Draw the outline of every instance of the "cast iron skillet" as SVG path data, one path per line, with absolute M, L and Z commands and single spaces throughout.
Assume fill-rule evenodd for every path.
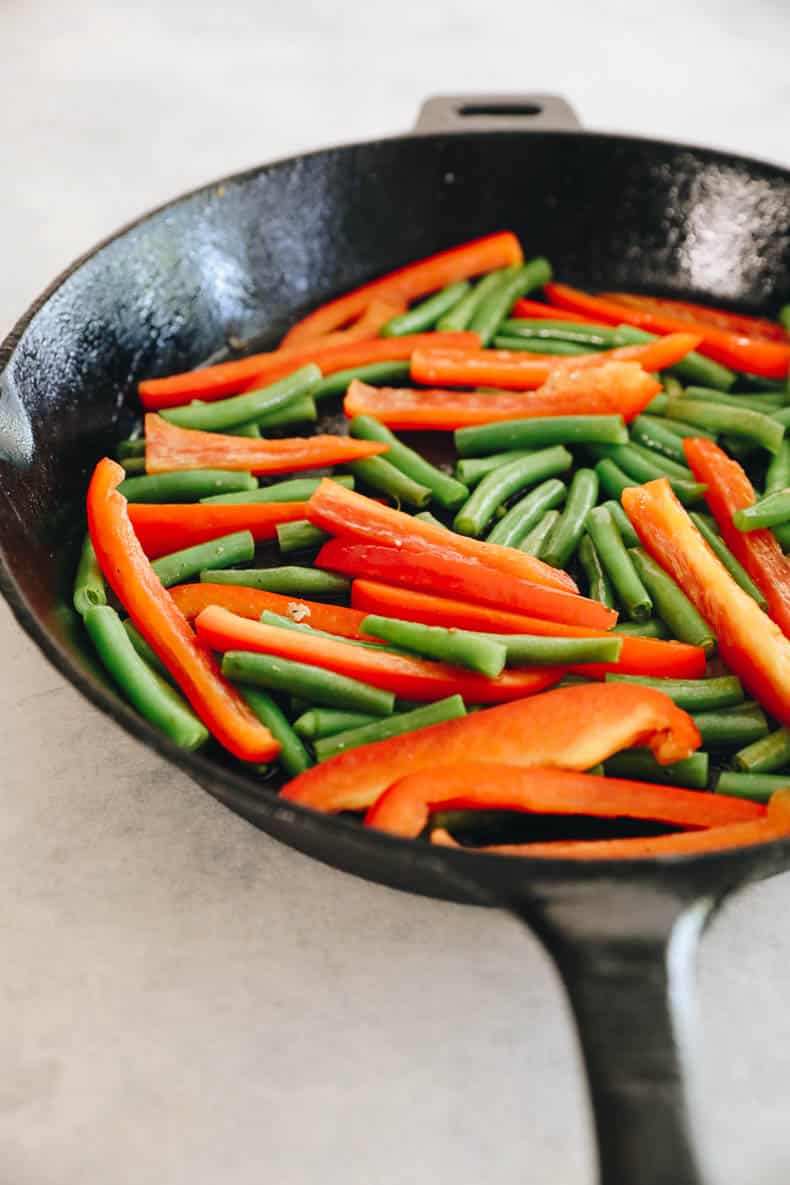
M 223 348 L 229 336 L 273 342 L 295 317 L 326 299 L 405 262 L 494 229 L 513 228 L 529 253 L 546 254 L 569 283 L 704 295 L 759 312 L 790 300 L 790 172 L 756 161 L 680 144 L 582 132 L 568 104 L 552 96 L 431 99 L 411 135 L 316 152 L 254 169 L 180 198 L 122 231 L 63 274 L 16 326 L 0 351 L 0 584 L 20 623 L 59 670 L 95 704 L 249 821 L 304 852 L 358 875 L 412 891 L 510 909 L 539 934 L 558 965 L 574 1008 L 588 1073 L 597 1128 L 601 1179 L 606 1185 L 696 1185 L 702 1181 L 690 1134 L 682 1075 L 682 1032 L 696 941 L 713 908 L 735 887 L 790 867 L 790 842 L 700 857 L 614 863 L 513 859 L 443 850 L 392 838 L 278 800 L 237 769 L 177 750 L 118 699 L 85 654 L 64 594 L 70 576 L 61 560 L 92 466 L 132 422 L 136 379 L 186 369 Z

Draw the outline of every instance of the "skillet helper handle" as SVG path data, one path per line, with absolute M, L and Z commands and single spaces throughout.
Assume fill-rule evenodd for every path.
M 683 902 L 653 887 L 624 882 L 602 882 L 571 886 L 567 895 L 552 891 L 544 901 L 527 903 L 516 911 L 541 938 L 560 971 L 573 1011 L 588 1079 L 597 1139 L 600 1185 L 704 1185 L 705 1180 L 697 1159 L 686 1096 L 685 1063 L 693 1013 L 694 961 L 699 938 L 713 901 Z
M 442 95 L 428 98 L 422 104 L 414 130 L 416 135 L 444 132 L 486 132 L 499 130 L 514 131 L 570 131 L 580 129 L 581 123 L 572 106 L 561 96 L 541 93 L 506 94 Z

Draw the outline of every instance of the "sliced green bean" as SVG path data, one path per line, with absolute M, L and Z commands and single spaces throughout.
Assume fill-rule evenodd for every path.
M 323 478 L 302 478 L 280 481 L 247 493 L 243 492 L 201 498 L 201 503 L 214 504 L 242 504 L 307 501 L 317 489 Z M 352 475 L 333 476 L 329 479 L 348 489 L 354 489 L 355 481 Z
M 511 351 L 516 351 L 545 355 L 572 356 L 585 355 L 591 352 L 590 348 L 570 342 L 565 341 L 517 336 L 509 336 L 499 333 L 493 339 L 492 348 Z
M 707 787 L 709 772 L 709 755 L 703 751 L 696 752 L 688 758 L 669 765 L 660 765 L 649 749 L 635 748 L 620 752 L 607 759 L 604 764 L 606 776 L 702 790 Z
M 619 602 L 630 619 L 643 622 L 652 615 L 653 603 L 648 590 L 643 583 L 622 540 L 619 530 L 612 516 L 603 506 L 592 509 L 587 516 L 586 525 L 603 567 L 614 588 Z
M 464 630 L 452 629 L 393 619 L 373 614 L 365 617 L 361 625 L 362 632 L 424 657 L 468 668 L 490 678 L 496 678 L 504 668 L 508 656 L 503 640 L 493 641 L 487 636 Z
M 482 277 L 454 308 L 442 316 L 437 323 L 436 330 L 443 332 L 457 332 L 466 330 L 479 307 L 499 288 L 503 281 L 504 273 L 509 269 L 498 269 Z
M 500 325 L 506 318 L 515 301 L 535 288 L 542 287 L 551 280 L 552 271 L 549 262 L 542 258 L 536 258 L 521 265 L 516 265 L 511 269 L 505 269 L 501 283 L 479 304 L 469 323 L 469 330 L 478 334 L 483 347 L 487 346 L 495 335 Z
M 736 373 L 693 350 L 679 362 L 668 368 L 669 372 L 684 382 L 693 383 L 726 391 L 730 389 L 735 381 Z M 622 325 L 617 327 L 618 345 L 625 345 L 645 343 L 652 340 L 656 340 L 657 336 L 632 326 Z
M 169 422 L 185 428 L 209 431 L 221 431 L 226 428 L 245 424 L 251 421 L 258 421 L 303 396 L 312 396 L 322 380 L 321 370 L 314 364 L 310 363 L 278 381 L 259 390 L 208 403 L 195 401 L 182 407 L 161 410 L 160 415 Z
M 576 471 L 570 485 L 564 510 L 541 554 L 546 563 L 558 568 L 565 568 L 574 554 L 585 529 L 587 516 L 596 504 L 598 496 L 598 477 L 594 470 L 582 468 Z
M 718 433 L 725 433 L 756 443 L 775 455 L 780 451 L 785 429 L 776 419 L 762 413 L 742 408 L 735 408 L 683 398 L 671 401 L 666 413 L 668 418 L 703 427 Z
M 522 450 L 511 450 L 480 458 L 471 458 L 461 459 L 457 461 L 454 472 L 456 478 L 470 489 L 477 485 L 482 478 L 500 466 L 531 455 L 536 449 L 524 449 Z
M 258 490 L 258 479 L 246 472 L 241 472 L 207 469 L 203 470 L 190 470 L 126 478 L 117 488 L 131 503 L 183 503 L 194 502 L 214 495 L 241 494 L 239 501 L 248 501 L 243 495 L 250 491 Z
M 611 635 L 604 637 L 568 637 L 560 636 L 500 634 L 479 635 L 499 640 L 506 650 L 508 667 L 579 665 L 589 663 L 611 663 L 618 662 L 622 648 L 622 639 Z
M 505 320 L 500 328 L 500 332 L 505 335 L 552 341 L 562 341 L 586 347 L 586 352 L 591 352 L 597 349 L 613 347 L 616 343 L 616 331 L 613 327 L 601 325 L 588 325 L 580 323 L 557 320 L 530 318 L 513 318 Z
M 455 430 L 454 436 L 456 447 L 461 457 L 476 457 L 509 449 L 535 449 L 555 445 L 596 444 L 618 444 L 628 441 L 628 433 L 622 417 L 618 415 L 552 416 L 510 420 Z
M 454 529 L 463 534 L 478 537 L 482 534 L 499 506 L 526 487 L 568 470 L 573 464 L 572 455 L 562 445 L 537 451 L 529 456 L 495 469 L 482 480 L 455 516 Z
M 773 529 L 773 533 L 785 553 L 790 551 L 790 524 L 786 524 Z
M 423 458 L 419 453 L 405 445 L 386 427 L 372 417 L 361 415 L 353 418 L 348 426 L 351 437 L 387 444 L 386 462 L 393 466 L 411 480 L 428 489 L 433 499 L 441 506 L 450 510 L 457 509 L 469 496 L 469 489 L 459 481 L 440 470 Z
M 790 487 L 790 439 L 785 439 L 782 443 L 781 449 L 770 461 L 766 470 L 764 491 L 766 495 L 772 494 Z
M 790 304 L 785 304 L 780 308 L 777 319 L 790 334 Z
M 306 520 L 297 520 L 293 522 L 278 524 L 276 530 L 279 548 L 283 554 L 319 548 L 330 538 L 329 534 L 314 526 Z
M 432 329 L 440 318 L 451 311 L 471 290 L 471 284 L 466 280 L 450 284 L 421 302 L 411 307 L 404 313 L 395 316 L 383 326 L 379 332 L 381 337 L 395 337 L 424 332 Z
M 224 434 L 238 437 L 258 439 L 263 438 L 258 422 L 251 422 L 246 424 L 241 425 L 230 428 L 224 430 Z
M 565 484 L 554 477 L 542 483 L 513 505 L 496 524 L 487 536 L 487 542 L 508 546 L 517 547 L 523 539 L 540 520 L 546 511 L 560 504 L 566 496 Z
M 233 569 L 226 571 L 209 570 L 200 572 L 200 580 L 206 582 L 245 586 L 273 592 L 281 595 L 303 597 L 310 599 L 329 597 L 336 598 L 350 593 L 351 582 L 344 577 L 312 567 L 292 566 L 283 566 L 274 568 L 252 569 Z
M 760 589 L 756 586 L 740 563 L 717 533 L 710 525 L 705 517 L 695 512 L 691 512 L 691 518 L 700 533 L 736 582 L 746 592 L 764 609 L 767 603 Z
M 124 695 L 142 716 L 182 748 L 194 751 L 208 740 L 209 735 L 207 730 L 180 695 L 145 662 L 136 651 L 117 613 L 108 605 L 95 605 L 86 611 L 83 618 L 86 629 L 103 664 Z
M 790 487 L 770 494 L 751 505 L 735 511 L 733 518 L 734 525 L 742 532 L 747 532 L 781 525 L 790 521 Z
M 578 559 L 587 579 L 589 597 L 613 609 L 617 606 L 613 588 L 609 579 L 602 566 L 594 545 L 589 536 L 585 533 L 581 539 L 577 551 Z
M 257 434 L 253 431 L 251 435 L 261 436 L 261 430 L 266 433 L 275 428 L 288 427 L 297 424 L 317 421 L 318 413 L 314 397 L 305 395 L 294 399 L 284 406 L 263 415 L 255 421 L 226 430 L 229 434 L 238 433 L 243 429 L 246 436 L 248 428 L 258 428 Z
M 427 522 L 435 526 L 438 526 L 447 529 L 446 525 L 437 518 L 429 511 L 422 511 L 414 515 L 414 518 L 423 521 Z
M 86 533 L 76 571 L 73 589 L 73 604 L 76 611 L 81 617 L 92 607 L 105 605 L 107 600 L 105 582 L 91 540 L 90 535 Z
M 644 412 L 656 416 L 664 416 L 669 403 L 669 397 L 666 392 L 662 391 L 653 397 L 644 409 Z
M 146 442 L 144 436 L 139 437 L 128 438 L 119 442 L 117 446 L 116 454 L 121 461 L 133 457 L 145 456 Z
M 784 406 L 784 394 L 770 392 L 760 395 L 752 393 L 730 393 L 726 394 L 720 391 L 704 387 L 690 386 L 685 389 L 684 397 L 696 401 L 713 403 L 725 406 L 750 409 L 763 412 L 770 415 Z
M 314 747 L 317 758 L 320 762 L 353 748 L 383 740 L 464 716 L 466 711 L 461 695 L 453 695 L 442 700 L 405 712 L 393 715 L 384 720 L 374 722 L 315 740 Z
M 782 426 L 786 428 L 790 427 L 790 407 L 785 407 L 772 413 L 770 417 Z
M 346 466 L 357 480 L 370 488 L 382 493 L 394 500 L 397 504 L 403 503 L 422 510 L 431 500 L 432 492 L 430 488 L 412 479 L 381 456 L 373 456 L 350 462 Z
M 650 464 L 657 470 L 662 470 L 668 476 L 672 478 L 678 478 L 690 484 L 694 484 L 694 476 L 687 464 L 675 460 L 655 450 L 636 441 L 631 441 L 627 447 Z
M 226 568 L 238 563 L 249 562 L 254 558 L 255 544 L 251 531 L 246 530 L 229 534 L 204 543 L 179 550 L 161 557 L 151 564 L 165 589 L 187 581 L 205 570 Z
M 627 475 L 615 462 L 607 458 L 595 464 L 595 470 L 598 476 L 600 488 L 607 497 L 619 505 L 623 491 L 628 488 L 632 488 L 640 483 Z
M 712 712 L 731 707 L 742 707 L 744 703 L 744 692 L 739 679 L 734 676 L 724 676 L 702 679 L 684 679 L 616 674 L 606 674 L 606 681 L 646 687 L 663 692 L 679 707 L 690 712 Z
M 518 549 L 539 559 L 542 550 L 556 523 L 561 515 L 555 508 L 546 512 L 543 517 L 530 531 L 519 544 Z
M 682 439 L 689 437 L 701 437 L 715 441 L 718 438 L 716 433 L 695 425 L 687 424 L 681 421 L 658 416 L 654 417 L 649 417 L 661 424 L 669 432 Z M 645 418 L 644 412 L 640 418 Z
M 612 516 L 617 526 L 626 547 L 639 546 L 640 542 L 639 538 L 628 516 L 620 502 L 613 500 L 607 500 L 603 504 Z
M 130 619 L 125 619 L 122 624 L 125 631 L 137 654 L 165 680 L 174 683 L 173 679 L 168 670 L 150 645 L 134 625 Z
M 718 750 L 725 749 L 738 749 L 768 736 L 770 730 L 764 711 L 755 703 L 745 703 L 731 708 L 694 714 L 694 720 L 705 747 Z
M 314 765 L 302 741 L 291 726 L 285 715 L 273 699 L 265 692 L 259 689 L 242 685 L 238 690 L 255 715 L 268 729 L 281 746 L 276 759 L 290 777 L 294 777 Z
M 140 456 L 132 456 L 125 458 L 120 462 L 127 476 L 134 476 L 146 473 L 146 464 L 145 455 Z
M 674 637 L 681 641 L 702 647 L 706 653 L 711 653 L 715 647 L 716 641 L 714 632 L 679 586 L 647 552 L 640 548 L 633 548 L 628 552 L 643 583 L 647 587 L 654 602 L 657 615 L 664 620 Z
M 736 769 L 748 773 L 770 773 L 790 766 L 790 729 L 783 727 L 774 731 L 743 748 L 733 756 L 733 763 Z
M 317 740 L 366 725 L 378 720 L 378 718 L 365 713 L 352 712 L 329 708 L 310 708 L 302 713 L 293 723 L 293 730 L 302 738 L 308 740 Z
M 274 656 L 243 651 L 227 651 L 223 657 L 222 672 L 231 681 L 294 694 L 317 704 L 350 709 L 376 716 L 387 716 L 392 713 L 395 699 L 394 695 L 349 677 L 312 665 L 288 660 Z
M 400 383 L 410 378 L 410 361 L 393 361 L 373 363 L 358 367 L 338 371 L 324 378 L 312 393 L 313 400 L 318 400 L 328 397 L 345 394 L 348 387 L 355 379 L 374 386 Z
M 664 372 L 659 376 L 663 386 L 664 392 L 669 398 L 680 396 L 684 393 L 684 387 L 677 378 L 669 372 Z
M 786 775 L 778 775 L 732 772 L 727 771 L 720 774 L 716 786 L 716 792 L 723 795 L 752 799 L 759 802 L 767 802 L 773 793 L 779 790 L 790 789 L 790 772 Z
M 685 466 L 686 460 L 683 445 L 683 437 L 696 435 L 699 431 L 690 425 L 682 425 L 683 433 L 677 433 L 678 421 L 666 421 L 643 413 L 633 421 L 630 427 L 632 440 L 636 443 L 649 449 L 654 453 L 659 453 L 664 457 Z
M 596 445 L 591 446 L 592 453 L 601 459 L 613 461 L 618 468 L 635 482 L 639 484 L 667 477 L 676 495 L 684 505 L 693 504 L 702 498 L 707 487 L 703 484 L 674 475 L 668 471 L 668 466 L 675 464 L 656 454 L 651 458 L 638 445 Z
M 654 638 L 665 640 L 670 638 L 670 632 L 664 623 L 659 618 L 652 618 L 642 623 L 632 622 L 620 622 L 613 628 L 613 632 L 629 636 Z

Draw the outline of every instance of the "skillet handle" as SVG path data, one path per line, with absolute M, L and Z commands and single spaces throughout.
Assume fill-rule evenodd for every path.
M 507 130 L 512 131 L 560 131 L 581 129 L 581 123 L 572 106 L 562 97 L 549 94 L 508 94 L 442 95 L 426 99 L 422 104 L 414 130 L 416 135 L 440 132 L 458 132 Z
M 566 885 L 560 893 L 554 885 L 544 899 L 526 902 L 515 911 L 540 936 L 558 968 L 572 1006 L 588 1078 L 596 1130 L 601 1185 L 705 1185 L 693 1139 L 686 1094 L 685 1061 L 693 1014 L 694 963 L 698 940 L 714 903 L 713 899 L 682 901 L 662 889 L 625 880 Z

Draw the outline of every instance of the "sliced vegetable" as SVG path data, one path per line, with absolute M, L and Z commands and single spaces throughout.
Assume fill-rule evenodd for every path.
M 768 736 L 770 730 L 764 713 L 758 704 L 752 703 L 718 711 L 694 714 L 694 720 L 706 748 L 717 750 L 736 749 Z
M 773 454 L 779 453 L 784 435 L 784 427 L 770 416 L 745 408 L 736 408 L 684 398 L 671 399 L 667 409 L 667 417 L 711 430 L 717 434 L 724 433 L 753 442 L 763 447 Z
M 307 624 L 330 633 L 355 639 L 361 637 L 361 623 L 366 613 L 349 608 L 317 602 L 311 600 L 243 586 L 205 582 L 181 585 L 170 589 L 170 596 L 188 620 L 193 620 L 208 606 L 217 605 L 239 616 L 257 620 L 267 611 L 287 617 L 297 623 Z
M 715 650 L 716 636 L 710 624 L 698 611 L 693 603 L 672 577 L 641 548 L 629 549 L 629 555 L 642 582 L 647 588 L 654 602 L 657 614 L 668 626 L 673 636 L 680 640 L 703 649 L 707 654 Z
M 684 382 L 701 384 L 727 391 L 733 385 L 736 376 L 733 371 L 706 357 L 701 353 L 692 350 L 681 360 L 673 365 L 665 377 L 665 389 L 668 394 L 678 386 L 682 392 L 678 378 Z M 615 344 L 622 345 L 645 343 L 656 339 L 656 335 L 629 325 L 620 324 L 615 331 Z
M 357 416 L 350 422 L 349 431 L 354 438 L 374 441 L 387 446 L 387 462 L 413 481 L 430 490 L 433 499 L 441 506 L 447 509 L 455 509 L 463 503 L 468 496 L 468 488 L 459 481 L 438 469 L 423 458 L 419 453 L 403 444 L 382 424 L 368 416 Z
M 222 672 L 231 681 L 282 692 L 292 692 L 318 704 L 334 705 L 379 716 L 389 715 L 393 711 L 394 695 L 353 678 L 329 671 L 319 666 L 264 653 L 250 653 L 245 650 L 228 650 L 223 654 Z
M 616 608 L 616 600 L 613 587 L 601 563 L 596 549 L 588 534 L 584 534 L 580 541 L 577 551 L 579 562 L 587 578 L 589 596 L 612 609 Z
M 289 777 L 294 777 L 312 766 L 313 762 L 300 738 L 292 728 L 283 712 L 272 698 L 258 688 L 242 687 L 240 691 L 243 698 L 259 720 L 265 725 L 280 744 L 278 762 Z
M 613 755 L 604 764 L 606 776 L 678 786 L 698 790 L 704 790 L 708 783 L 710 759 L 706 752 L 699 751 L 682 761 L 669 765 L 660 765 L 647 749 L 635 748 Z
M 512 307 L 516 300 L 535 288 L 541 287 L 551 279 L 551 266 L 546 259 L 536 258 L 521 266 L 516 265 L 503 274 L 501 281 L 478 305 L 469 323 L 468 329 L 478 334 L 482 346 L 488 345 Z
M 474 315 L 479 307 L 501 283 L 504 274 L 510 267 L 492 271 L 482 277 L 454 308 L 444 315 L 437 323 L 436 327 L 439 331 L 456 332 L 467 330 Z
M 265 487 L 247 492 L 224 494 L 200 499 L 204 504 L 245 504 L 275 502 L 297 502 L 306 501 L 315 491 L 323 478 L 299 478 L 275 482 Z M 349 475 L 333 476 L 329 479 L 350 489 L 354 489 L 355 484 L 353 476 Z M 189 476 L 188 472 L 177 476 Z
M 314 747 L 318 761 L 324 761 L 340 753 L 360 746 L 423 729 L 453 719 L 457 719 L 467 715 L 463 700 L 458 694 L 417 709 L 393 715 L 385 719 L 371 722 L 315 740 Z
M 319 548 L 329 539 L 329 535 L 305 520 L 300 519 L 293 522 L 280 524 L 277 528 L 277 538 L 279 547 L 282 554 L 286 554 Z
M 669 678 L 659 678 L 651 676 L 634 676 L 616 673 L 607 676 L 607 683 L 624 683 L 630 685 L 649 687 L 661 691 L 670 697 L 677 706 L 691 712 L 701 712 L 719 710 L 742 705 L 745 697 L 739 679 L 734 676 L 725 676 L 697 679 Z
M 92 545 L 89 532 L 85 537 L 76 571 L 73 590 L 73 607 L 81 617 L 91 608 L 105 605 L 107 599 L 104 579 Z
M 315 364 L 311 363 L 298 369 L 279 381 L 254 391 L 212 402 L 194 401 L 183 406 L 161 410 L 161 417 L 170 423 L 184 428 L 214 432 L 219 432 L 254 421 L 259 421 L 263 416 L 283 409 L 297 399 L 313 396 L 322 378 L 322 372 Z
M 284 566 L 275 568 L 247 569 L 233 569 L 226 571 L 207 570 L 201 572 L 201 581 L 217 584 L 239 585 L 278 593 L 285 596 L 338 597 L 347 594 L 350 589 L 350 582 L 339 576 L 310 567 L 292 566 Z
M 496 678 L 504 669 L 508 652 L 501 639 L 467 631 L 399 620 L 377 615 L 367 615 L 362 624 L 363 632 L 399 648 L 413 652 L 419 656 L 467 668 L 491 678 Z
M 589 511 L 586 517 L 586 526 L 605 571 L 612 583 L 619 601 L 632 620 L 642 621 L 650 617 L 653 607 L 650 595 L 641 580 L 610 513 L 602 506 Z
M 220 569 L 239 563 L 251 561 L 254 555 L 255 544 L 251 531 L 245 530 L 216 538 L 206 542 L 164 555 L 153 562 L 152 567 L 165 588 L 187 581 L 205 569 L 215 575 L 214 569 Z
M 572 467 L 573 457 L 563 446 L 555 447 L 541 450 L 497 468 L 481 480 L 472 494 L 457 512 L 454 521 L 454 530 L 477 539 L 484 531 L 499 507 L 514 495 L 529 486 L 566 471 Z
M 737 530 L 750 532 L 757 529 L 775 526 L 790 521 L 790 487 L 770 494 L 751 505 L 735 511 L 733 518 L 733 522 Z
M 399 505 L 403 503 L 421 509 L 431 501 L 431 489 L 413 480 L 383 457 L 377 456 L 349 462 L 347 466 L 357 481 L 364 485 L 381 493 L 390 498 Z
M 386 384 L 409 379 L 410 363 L 408 359 L 386 362 L 374 362 L 336 371 L 325 376 L 312 397 L 317 400 L 338 395 L 343 395 L 352 381 L 356 379 L 372 385 Z
M 739 586 L 746 591 L 764 610 L 767 605 L 767 601 L 758 587 L 753 582 L 744 568 L 727 547 L 723 540 L 709 524 L 708 520 L 701 514 L 692 512 L 690 517 L 702 536 Z
M 788 776 L 790 776 L 790 729 L 780 728 L 746 746 L 734 755 L 733 764 L 737 770 L 749 773 L 770 773 L 788 767 Z
M 519 549 L 525 553 L 540 559 L 551 535 L 560 519 L 560 511 L 552 509 L 543 514 L 542 518 L 528 533 L 520 542 Z
M 443 315 L 450 312 L 472 288 L 467 280 L 461 280 L 447 285 L 428 299 L 393 317 L 383 325 L 379 331 L 382 337 L 396 337 L 429 331 Z
M 598 479 L 594 470 L 581 468 L 576 471 L 570 485 L 564 510 L 560 519 L 548 540 L 546 548 L 541 552 L 544 561 L 555 567 L 564 568 L 573 556 L 584 531 L 588 515 L 596 504 L 598 496 Z
M 455 444 L 460 457 L 476 457 L 509 449 L 536 449 L 554 445 L 568 445 L 597 443 L 618 444 L 628 441 L 628 433 L 621 415 L 594 415 L 585 416 L 562 415 L 500 422 L 482 426 L 459 429 L 455 434 Z
M 716 786 L 717 794 L 749 799 L 759 802 L 766 802 L 778 791 L 790 790 L 790 773 L 786 775 L 776 775 L 744 773 L 725 771 L 720 774 Z
M 191 471 L 138 476 L 124 479 L 118 490 L 132 503 L 171 503 L 200 501 L 209 496 L 232 497 L 238 501 L 244 501 L 247 494 L 257 490 L 258 482 L 251 474 L 239 471 L 213 470 L 196 470 Z
M 219 505 L 199 504 L 140 504 L 129 505 L 128 517 L 143 548 L 151 559 L 156 559 L 171 552 L 215 540 L 219 537 L 247 530 L 257 542 L 275 538 L 277 524 L 304 519 L 306 503 L 276 503 Z M 201 569 L 192 567 L 194 574 Z
M 346 710 L 316 707 L 303 712 L 294 722 L 293 729 L 299 736 L 309 740 L 316 740 L 349 730 L 355 730 L 378 719 L 368 714 L 351 712 Z
M 546 511 L 556 506 L 564 500 L 567 491 L 564 483 L 555 478 L 543 482 L 514 504 L 497 522 L 487 536 L 487 542 L 505 546 L 518 547 L 529 532 L 541 519 Z

